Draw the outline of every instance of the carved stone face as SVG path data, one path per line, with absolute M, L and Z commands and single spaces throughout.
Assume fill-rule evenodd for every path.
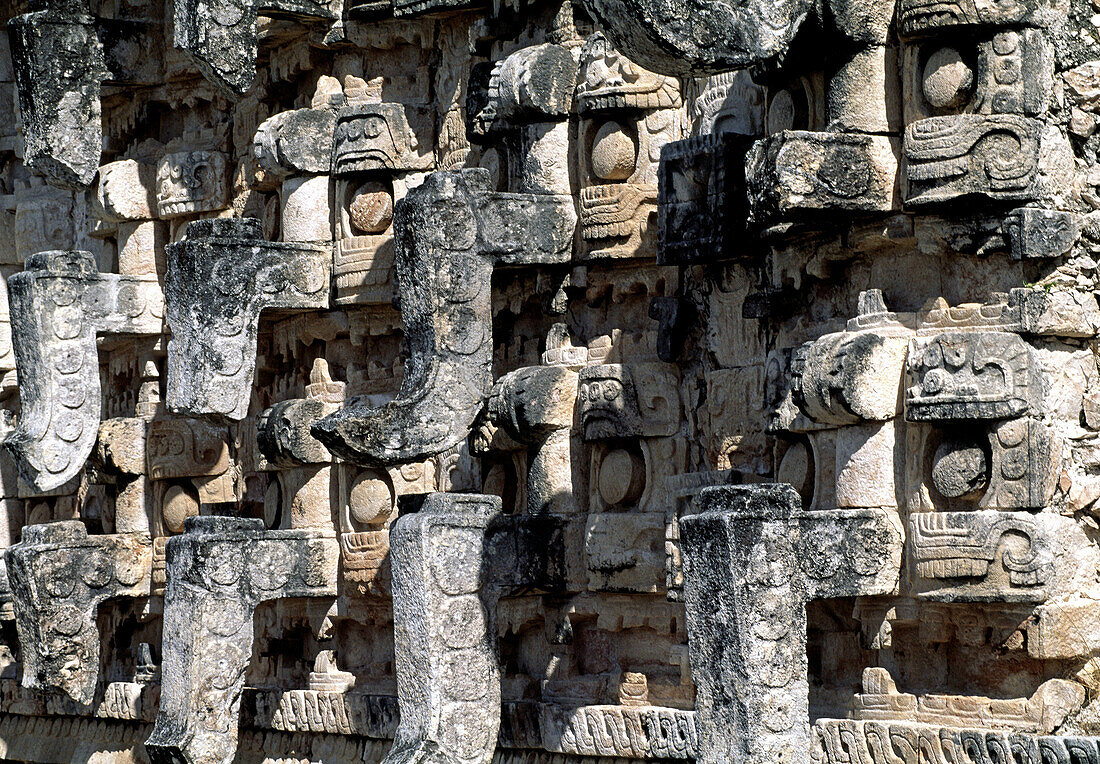
M 641 417 L 638 407 L 637 396 L 632 378 L 626 367 L 619 365 L 590 366 L 581 371 L 578 392 L 584 436 L 586 440 L 594 440 L 621 437 L 628 437 L 639 434 L 641 430 Z
M 580 196 L 580 221 L 588 258 L 639 256 L 655 249 L 657 186 L 657 172 L 661 150 L 665 144 L 681 137 L 683 128 L 679 112 L 681 101 L 678 83 L 673 79 L 643 69 L 617 51 L 599 34 L 588 40 L 581 57 L 581 80 L 577 90 L 577 104 L 580 114 L 579 151 L 582 185 Z
M 923 346 L 917 345 L 910 359 L 910 370 L 917 383 L 907 393 L 906 415 L 911 421 L 954 419 L 993 419 L 1018 416 L 1030 410 L 1037 392 L 1032 355 L 1027 345 L 1018 335 L 998 332 L 968 333 L 943 333 Z
M 333 173 L 339 175 L 354 171 L 364 172 L 383 170 L 424 170 L 432 167 L 434 135 L 431 116 L 426 109 L 391 103 L 349 107 L 341 113 L 335 126 L 333 150 Z
M 186 477 L 221 475 L 229 466 L 228 447 L 224 439 L 224 430 L 202 421 L 182 419 L 160 419 L 150 423 L 147 436 L 149 475 L 154 481 Z
M 223 153 L 207 151 L 190 151 L 165 155 L 158 164 L 156 180 L 156 194 L 159 217 L 171 218 L 220 209 L 225 205 L 227 192 L 226 158 Z
M 902 85 L 904 120 L 904 154 L 907 165 L 907 204 L 914 206 L 942 203 L 967 194 L 979 194 L 988 198 L 1027 201 L 1041 196 L 1040 162 L 1050 165 L 1053 157 L 1070 154 L 1070 147 L 1060 135 L 1046 131 L 1043 119 L 1053 103 L 1053 48 L 1045 31 L 1026 26 L 1037 23 L 1045 4 L 1015 3 L 992 4 L 964 2 L 945 6 L 921 0 L 905 0 L 901 3 L 899 31 L 902 37 Z

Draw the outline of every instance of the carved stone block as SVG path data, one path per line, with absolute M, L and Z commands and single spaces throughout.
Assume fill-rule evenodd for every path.
M 908 421 L 1014 418 L 1036 409 L 1041 390 L 1031 349 L 1017 334 L 990 332 L 948 332 L 927 340 L 915 340 L 909 355 L 909 371 L 915 383 L 907 390 L 905 410 Z
M 719 72 L 745 68 L 782 56 L 810 11 L 811 4 L 799 0 L 777 6 L 755 0 L 741 3 L 734 7 L 718 7 L 695 0 L 684 0 L 675 3 L 629 2 L 622 0 L 589 0 L 587 7 L 615 45 L 641 64 L 657 72 L 682 75 Z
M 849 425 L 864 421 L 886 421 L 900 413 L 900 391 L 908 345 L 906 337 L 871 331 L 828 334 L 795 350 L 791 365 L 790 385 L 794 401 L 802 412 L 814 422 L 833 425 Z
M 10 19 L 11 51 L 19 95 L 26 165 L 58 187 L 80 190 L 90 184 L 98 168 L 102 145 L 100 82 L 107 74 L 105 58 L 92 18 L 79 12 L 54 13 L 45 9 Z
M 1020 2 L 991 4 L 975 0 L 956 0 L 948 4 L 941 3 L 936 0 L 901 0 L 898 9 L 899 32 L 907 36 L 915 36 L 940 33 L 953 27 L 984 27 L 1022 25 L 1031 26 L 1044 26 L 1056 20 L 1056 3 L 1049 0 L 1024 0 Z
M 186 230 L 187 238 L 168 247 L 168 272 L 166 280 L 166 311 L 172 337 L 168 350 L 168 408 L 174 412 L 198 416 L 213 415 L 240 421 L 247 414 L 256 360 L 257 330 L 260 312 L 265 309 L 298 310 L 327 308 L 330 300 L 331 251 L 323 246 L 266 242 L 261 239 L 259 221 L 251 219 L 214 219 L 191 222 Z
M 98 201 L 108 219 L 116 222 L 140 220 L 150 220 L 158 215 L 155 192 L 156 169 L 154 165 L 132 159 L 124 159 L 102 165 L 99 169 Z
M 943 38 L 934 38 L 924 43 L 905 46 L 905 60 L 901 68 L 905 73 L 902 83 L 907 123 L 938 115 L 966 113 L 973 114 L 1009 114 L 1041 117 L 1051 105 L 1053 86 L 1053 51 L 1047 37 L 1040 29 L 995 29 L 991 32 L 976 32 L 974 39 L 952 39 L 953 47 L 946 46 Z
M 396 103 L 382 103 L 346 108 L 340 112 L 333 133 L 332 158 L 332 174 L 339 177 L 348 173 L 381 170 L 397 171 L 430 170 L 434 165 L 433 149 L 435 138 L 433 117 L 428 109 Z
M 675 392 L 676 381 L 673 375 L 664 373 L 659 364 L 631 366 L 616 364 L 602 364 L 585 367 L 580 373 L 578 395 L 584 438 L 588 440 L 644 436 L 649 437 L 669 436 L 675 432 L 681 417 L 679 395 Z
M 499 498 L 474 495 L 430 494 L 417 512 L 399 517 L 390 535 L 394 600 L 395 656 L 398 667 L 397 684 L 401 720 L 385 764 L 406 764 L 430 755 L 434 760 L 487 764 L 492 760 L 500 724 L 500 671 L 495 646 L 495 604 L 487 563 L 492 544 L 486 533 L 501 507 Z
M 1043 602 L 1055 577 L 1056 540 L 1058 536 L 1059 518 L 1035 516 L 1025 513 L 984 510 L 973 512 L 941 512 L 912 514 L 908 522 L 908 544 L 916 598 L 947 602 Z
M 5 559 L 15 609 L 16 625 L 23 651 L 23 686 L 62 693 L 89 711 L 96 692 L 100 663 L 100 634 L 96 623 L 97 607 L 107 599 L 123 596 L 136 597 L 149 594 L 152 553 L 150 539 L 136 534 L 91 536 L 79 520 L 24 527 L 22 541 L 6 550 Z
M 224 473 L 229 467 L 229 452 L 225 429 L 201 420 L 181 418 L 163 418 L 148 423 L 148 448 L 146 454 L 149 477 L 154 480 L 167 480 L 186 477 L 213 476 Z
M 781 761 L 807 764 L 811 761 L 808 704 L 805 603 L 811 599 L 891 593 L 896 590 L 901 557 L 901 531 L 882 510 L 801 512 L 799 497 L 789 485 L 707 487 L 695 498 L 696 513 L 680 519 L 691 667 L 697 689 L 696 712 L 700 735 L 697 759 L 702 762 L 732 761 L 759 764 Z
M 1009 252 L 1014 259 L 1023 260 L 1060 257 L 1068 254 L 1077 242 L 1082 230 L 1082 221 L 1080 216 L 1074 213 L 1026 207 L 1014 211 L 1005 217 L 1003 224 L 1004 231 L 1009 244 Z
M 336 123 L 336 114 L 330 109 L 298 109 L 278 113 L 266 120 L 258 127 L 253 140 L 253 154 L 260 169 L 278 176 L 284 176 L 295 173 L 328 174 L 332 161 L 332 144 L 319 138 L 333 133 Z
M 889 138 L 856 134 L 785 131 L 755 143 L 745 160 L 751 215 L 756 222 L 766 223 L 800 214 L 828 211 L 859 212 L 887 212 L 899 207 L 898 184 L 898 150 Z
M 227 205 L 228 180 L 225 155 L 220 152 L 195 150 L 165 155 L 158 163 L 156 177 L 156 198 L 159 217 L 167 219 L 222 209 Z
M 185 53 L 190 60 L 209 81 L 234 99 L 244 94 L 252 85 L 256 77 L 256 58 L 258 50 L 257 17 L 258 6 L 265 5 L 254 0 L 218 0 L 212 4 L 196 0 L 176 0 L 173 4 L 174 46 Z
M 741 254 L 743 219 L 747 216 L 744 159 L 748 146 L 748 138 L 727 133 L 694 137 L 666 144 L 661 151 L 658 190 L 658 240 L 657 259 L 659 264 L 676 264 L 713 261 Z
M 330 597 L 336 595 L 338 550 L 334 534 L 300 530 L 265 531 L 261 520 L 221 517 L 192 517 L 187 520 L 185 532 L 167 543 L 167 584 L 163 613 L 165 633 L 173 634 L 163 650 L 161 703 L 154 728 L 144 747 L 154 763 L 229 764 L 236 756 L 239 712 L 245 671 L 253 651 L 253 613 L 260 602 L 289 597 Z
M 79 473 L 94 445 L 99 427 L 101 390 L 96 342 L 97 334 L 159 335 L 163 331 L 164 299 L 155 277 L 129 277 L 99 273 L 89 252 L 42 252 L 28 258 L 25 270 L 8 278 L 13 343 L 21 381 L 22 412 L 16 429 L 3 441 L 18 463 L 21 478 L 32 492 L 44 493 L 60 487 Z
M 966 195 L 976 194 L 998 200 L 1028 200 L 1037 197 L 1040 168 L 1040 146 L 1044 126 L 1037 120 L 1020 115 L 964 115 L 931 117 L 908 124 L 904 137 L 905 172 L 907 181 L 906 204 L 914 206 L 941 203 Z
M 491 338 L 489 288 L 494 258 L 504 262 L 541 262 L 562 252 L 565 240 L 552 232 L 560 229 L 548 223 L 547 207 L 539 203 L 538 195 L 493 194 L 488 192 L 488 172 L 480 169 L 458 173 L 434 173 L 396 205 L 394 217 L 397 279 L 406 337 L 412 350 L 397 399 L 376 410 L 363 403 L 349 406 L 313 425 L 314 435 L 334 453 L 353 461 L 385 465 L 412 461 L 448 450 L 464 439 L 490 391 Z

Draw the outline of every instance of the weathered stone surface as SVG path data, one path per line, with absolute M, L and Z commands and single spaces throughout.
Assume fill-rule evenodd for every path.
M 21 542 L 5 550 L 5 561 L 14 604 L 16 625 L 23 650 L 23 683 L 25 687 L 62 693 L 85 709 L 91 707 L 99 678 L 101 636 L 96 621 L 98 605 L 112 597 L 139 597 L 149 593 L 152 551 L 149 538 L 135 534 L 91 536 L 79 520 L 24 527 Z
M 1004 226 L 1011 255 L 1015 259 L 1025 259 L 1059 257 L 1068 254 L 1076 243 L 1081 233 L 1082 221 L 1078 215 L 1067 212 L 1037 208 L 1023 207 L 1015 211 L 1005 219 Z
M 340 4 L 318 0 L 218 0 L 214 3 L 179 0 L 173 3 L 173 19 L 174 43 L 212 84 L 231 98 L 237 98 L 245 94 L 256 80 L 259 39 L 257 27 L 258 12 L 264 11 L 289 16 L 331 21 L 340 17 Z
M 850 212 L 886 212 L 899 207 L 898 190 L 898 162 L 896 144 L 887 138 L 855 134 L 785 131 L 754 144 L 745 162 L 751 214 L 755 221 L 765 223 L 807 212 L 841 211 Z
M 949 602 L 961 601 L 1042 602 L 1047 596 L 1047 587 L 1055 578 L 1055 555 L 1060 523 L 1057 517 L 1033 517 L 1024 513 L 985 510 L 978 512 L 956 513 L 924 513 L 911 515 L 908 525 L 908 543 L 916 598 Z
M 754 487 L 714 487 L 703 490 L 694 501 L 698 513 L 681 518 L 680 529 L 684 560 L 685 598 L 700 736 L 699 761 L 775 762 L 811 762 L 804 604 L 812 599 L 890 593 L 897 588 L 901 554 L 901 534 L 883 512 L 801 512 L 799 497 L 791 487 L 777 484 Z
M 227 205 L 227 178 L 225 156 L 219 152 L 197 150 L 168 154 L 161 158 L 157 166 L 156 181 L 157 212 L 160 217 L 168 219 L 221 209 Z
M 395 211 L 397 277 L 407 340 L 411 351 L 398 399 L 377 410 L 365 405 L 349 406 L 313 425 L 313 434 L 335 454 L 354 460 L 380 464 L 407 462 L 447 450 L 463 440 L 488 395 L 491 382 L 489 371 L 491 332 L 489 321 L 489 280 L 492 270 L 492 259 L 478 251 L 479 221 L 475 214 L 475 195 L 484 188 L 485 174 L 435 174 L 398 204 Z
M 102 146 L 100 82 L 107 74 L 103 48 L 98 39 L 93 19 L 76 8 L 66 8 L 61 14 L 41 9 L 8 21 L 15 78 L 18 88 L 27 166 L 61 188 L 82 189 L 90 184 L 98 168 Z
M 494 643 L 496 610 L 488 556 L 491 549 L 489 527 L 500 508 L 499 498 L 484 496 L 458 497 L 432 493 L 417 512 L 399 518 L 390 536 L 393 564 L 395 652 L 400 720 L 392 747 L 385 760 L 389 764 L 419 761 L 425 757 L 446 761 L 487 763 L 492 759 L 500 723 L 500 668 Z
M 658 191 L 659 228 L 658 261 L 664 264 L 705 262 L 738 254 L 744 230 L 740 213 L 748 215 L 742 205 L 745 192 L 744 156 L 748 147 L 745 137 L 724 133 L 695 137 L 667 144 L 662 150 Z
M 750 0 L 728 7 L 690 1 L 672 4 L 660 4 L 643 0 L 588 0 L 586 6 L 617 47 L 639 63 L 655 71 L 671 74 L 708 73 L 748 67 L 782 57 L 811 10 L 811 5 L 800 0 L 774 5 Z
M 960 115 L 933 117 L 911 123 L 906 128 L 904 139 L 905 170 L 907 182 L 906 203 L 911 206 L 941 203 L 974 193 L 996 200 L 1028 200 L 1038 197 L 1043 123 L 1031 118 L 1013 115 Z
M 489 282 L 494 256 L 501 261 L 541 262 L 543 256 L 556 256 L 566 241 L 554 232 L 557 226 L 534 195 L 488 194 L 486 171 L 477 170 L 458 173 L 435 173 L 397 205 L 395 211 L 397 281 L 407 340 L 411 351 L 398 399 L 377 410 L 361 404 L 347 407 L 313 425 L 314 435 L 336 454 L 355 461 L 378 464 L 393 464 L 411 461 L 445 451 L 464 439 L 489 393 L 491 330 L 489 323 Z
M 258 163 L 263 170 L 281 175 L 288 175 L 292 173 L 328 173 L 332 163 L 333 145 L 317 138 L 332 134 L 336 125 L 336 115 L 331 109 L 299 109 L 275 114 L 258 127 L 253 143 L 253 153 Z
M 22 410 L 17 428 L 6 437 L 4 445 L 16 460 L 22 480 L 33 494 L 48 492 L 65 484 L 79 473 L 94 445 L 99 426 L 101 390 L 96 342 L 97 334 L 159 335 L 163 330 L 165 307 L 156 278 L 119 276 L 99 273 L 89 252 L 52 252 L 39 253 L 27 259 L 25 270 L 8 278 L 13 344 L 21 378 Z
M 161 4 L 30 0 L 0 43 L 0 280 L 0 431 L 40 464 L 30 483 L 0 458 L 0 549 L 17 556 L 59 521 L 76 521 L 62 581 L 83 604 L 114 588 L 86 584 L 76 548 L 127 560 L 115 539 L 138 538 L 150 557 L 148 594 L 105 597 L 82 616 L 67 657 L 31 690 L 55 643 L 0 628 L 0 759 L 131 764 L 152 754 L 156 760 L 331 764 L 419 758 L 522 764 L 665 761 L 1078 764 L 1098 759 L 1100 599 L 1100 268 L 1100 34 L 1090 0 L 734 2 L 395 0 L 270 0 Z M 123 285 L 154 293 L 164 279 L 172 332 L 117 307 Z M 48 610 L 12 591 L 42 573 L 33 563 L 0 578 L 0 622 Z M 16 358 L 20 341 L 47 360 Z
M 173 334 L 168 349 L 168 408 L 174 412 L 197 416 L 222 416 L 236 421 L 247 414 L 256 357 L 256 335 L 260 312 L 266 309 L 298 310 L 327 308 L 330 297 L 331 257 L 326 247 L 302 244 L 278 244 L 261 240 L 258 220 L 199 220 L 188 225 L 186 239 L 168 247 L 168 272 L 165 284 L 166 317 Z
M 1041 390 L 1030 348 L 1019 336 L 1001 332 L 960 332 L 942 334 L 928 341 L 916 341 L 910 352 L 910 372 L 916 383 L 906 392 L 906 417 L 911 421 L 1012 418 L 1035 410 Z
M 174 636 L 163 651 L 161 704 L 155 727 L 144 745 L 152 761 L 227 764 L 233 760 L 237 747 L 239 710 L 245 671 L 253 649 L 253 611 L 261 602 L 288 597 L 330 597 L 336 594 L 338 548 L 333 534 L 317 531 L 264 531 L 261 521 L 241 518 L 197 517 L 187 519 L 185 532 L 167 543 L 167 586 L 164 605 L 164 630 Z

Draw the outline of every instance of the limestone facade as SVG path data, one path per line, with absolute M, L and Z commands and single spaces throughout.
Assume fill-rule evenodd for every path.
M 721 764 L 1100 764 L 1100 3 L 1068 0 L 12 0 L 0 46 L 0 593 L 0 759 L 51 763 Z

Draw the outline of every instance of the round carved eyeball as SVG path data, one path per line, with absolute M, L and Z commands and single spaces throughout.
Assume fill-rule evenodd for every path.
M 609 451 L 602 460 L 599 467 L 598 490 L 601 497 L 607 505 L 619 505 L 633 502 L 640 498 L 645 488 L 646 481 L 644 457 L 625 449 L 620 448 Z
M 503 159 L 498 150 L 491 147 L 484 150 L 479 160 L 479 167 L 488 170 L 490 177 L 489 187 L 496 191 L 501 191 L 505 190 L 504 185 L 505 177 L 504 172 Z
M 596 178 L 605 181 L 624 181 L 634 174 L 637 153 L 634 140 L 623 125 L 615 121 L 608 121 L 598 129 L 593 140 L 591 153 L 592 171 Z
M 180 486 L 170 486 L 163 496 L 161 513 L 166 530 L 172 533 L 181 533 L 184 529 L 184 523 L 187 517 L 197 516 L 199 512 L 199 507 L 197 499 Z
M 386 519 L 393 509 L 394 498 L 389 484 L 378 471 L 369 470 L 360 474 L 353 482 L 349 493 L 348 510 L 351 519 L 354 523 L 364 525 Z
M 974 76 L 970 67 L 963 59 L 958 50 L 950 47 L 945 47 L 937 50 L 929 57 L 924 67 L 922 85 L 925 98 L 932 107 L 942 109 L 959 107 L 964 103 L 974 82 Z
M 360 186 L 355 192 L 349 205 L 349 215 L 352 227 L 359 233 L 368 234 L 384 233 L 391 224 L 393 215 L 393 199 L 389 190 L 381 182 L 371 181 Z
M 777 482 L 791 484 L 800 495 L 802 499 L 804 507 L 809 507 L 813 499 L 815 472 L 814 462 L 812 452 L 806 443 L 800 441 L 792 444 L 783 455 L 776 476 Z
M 979 490 L 984 487 L 988 479 L 989 470 L 985 451 L 979 445 L 946 441 L 937 448 L 933 458 L 932 478 L 935 488 L 946 498 L 960 498 Z
M 766 115 L 766 130 L 769 135 L 787 130 L 796 129 L 797 111 L 794 93 L 789 89 L 780 89 L 773 94 Z

